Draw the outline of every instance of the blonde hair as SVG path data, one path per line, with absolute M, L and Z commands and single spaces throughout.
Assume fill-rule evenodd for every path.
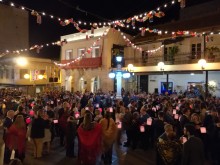
M 83 127 L 85 130 L 89 130 L 93 129 L 94 126 L 92 122 L 92 117 L 91 113 L 85 113 L 83 123 Z
M 15 127 L 19 128 L 19 129 L 27 127 L 26 126 L 26 125 L 24 121 L 24 117 L 22 115 L 18 115 L 15 120 L 14 123 Z

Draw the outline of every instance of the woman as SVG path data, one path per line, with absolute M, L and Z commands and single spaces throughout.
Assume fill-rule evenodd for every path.
M 116 139 L 117 133 L 117 128 L 114 121 L 111 117 L 111 112 L 108 111 L 107 110 L 104 118 L 100 120 L 100 123 L 102 127 L 103 146 L 103 152 L 104 164 L 111 164 L 112 162 L 112 154 L 113 144 Z
M 8 129 L 6 143 L 10 150 L 15 150 L 15 158 L 17 158 L 23 161 L 25 157 L 25 151 L 26 133 L 26 125 L 24 121 L 24 119 L 22 115 L 18 115 L 15 120 L 11 127 Z
M 95 165 L 98 157 L 100 153 L 101 149 L 101 126 L 100 124 L 93 122 L 92 121 L 92 117 L 91 113 L 85 113 L 84 119 L 82 124 L 79 126 L 78 131 L 79 150 L 79 158 L 80 164 L 85 165 Z

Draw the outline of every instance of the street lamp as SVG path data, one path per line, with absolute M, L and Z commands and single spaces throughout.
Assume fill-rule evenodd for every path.
M 22 66 L 26 66 L 28 62 L 26 58 L 24 57 L 19 57 L 15 59 L 17 60 L 16 61 L 17 65 Z
M 165 71 L 164 70 L 165 66 L 165 63 L 164 62 L 160 62 L 156 65 L 159 67 L 160 71 Z M 167 72 L 166 76 L 167 74 L 166 79 L 166 91 L 164 91 L 169 93 L 169 89 L 168 91 L 169 85 L 169 75 Z M 163 73 L 164 73 L 165 72 L 163 72 Z
M 205 69 L 205 68 L 207 64 L 206 60 L 204 59 L 200 59 L 198 62 L 198 63 L 202 70 L 204 70 L 205 70 L 205 91 L 205 98 L 209 97 L 208 96 L 208 70 L 206 70 Z
M 128 77 L 129 79 L 131 75 L 130 72 L 132 68 L 133 70 L 133 66 L 131 63 L 128 68 L 130 69 L 126 70 L 122 70 L 122 63 L 123 57 L 119 55 L 116 58 L 117 66 L 116 70 L 110 70 L 112 71 L 108 74 L 109 78 L 113 79 L 116 78 L 117 84 L 116 100 L 117 99 L 122 99 L 121 93 L 122 85 L 122 78 L 127 79 Z
M 159 62 L 157 65 L 161 71 L 164 71 L 165 64 L 163 63 L 165 62 Z
M 200 59 L 198 62 L 199 66 L 201 66 L 202 70 L 204 70 L 207 64 L 206 60 L 204 59 Z

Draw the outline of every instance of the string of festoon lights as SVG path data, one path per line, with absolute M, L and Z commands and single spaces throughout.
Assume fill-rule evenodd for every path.
M 144 49 L 140 47 L 131 42 L 129 38 L 127 37 L 125 36 L 127 35 L 123 35 L 125 34 L 121 32 L 122 33 L 120 33 L 122 37 L 126 43 L 128 47 L 132 47 L 132 48 L 140 51 L 141 53 L 143 50 Z M 160 49 L 164 47 L 164 45 L 163 45 L 159 46 L 160 47 L 153 49 L 145 51 L 149 53 L 154 53 L 160 50 L 162 50 Z M 118 28 L 119 33 L 120 31 Z
M 107 22 L 101 22 L 103 21 L 98 22 L 94 22 L 78 21 L 71 19 L 62 18 L 57 16 L 52 15 L 54 14 L 49 14 L 45 12 L 41 12 L 34 9 L 31 9 L 27 7 L 19 5 L 10 1 L 9 3 L 7 0 L 0 0 L 0 2 L 10 6 L 13 7 L 15 7 L 22 10 L 27 10 L 25 11 L 31 12 L 31 15 L 36 16 L 36 20 L 38 24 L 41 24 L 42 22 L 42 17 L 46 17 L 51 19 L 59 21 L 60 25 L 62 26 L 66 26 L 70 24 L 73 24 L 74 26 L 78 31 L 83 33 L 87 31 L 87 29 L 82 29 L 78 26 L 80 25 L 84 25 L 86 26 L 90 25 L 92 29 L 93 28 L 96 28 L 105 26 L 110 25 L 115 25 L 123 27 L 125 26 L 125 23 L 130 24 L 133 26 L 131 27 L 135 27 L 135 22 L 144 22 L 147 20 L 149 20 L 149 22 L 153 22 L 153 18 L 154 16 L 160 18 L 164 16 L 165 14 L 160 10 L 164 9 L 168 8 L 168 7 L 173 5 L 176 4 L 177 0 L 173 0 L 158 7 L 154 10 L 153 10 L 136 15 L 133 16 L 125 19 L 116 20 Z M 181 6 L 181 2 L 186 1 L 184 0 L 178 0 L 178 3 L 179 1 Z
M 110 29 L 109 27 L 108 29 L 106 29 L 100 37 L 95 41 L 94 41 L 92 45 L 88 48 L 87 49 L 85 52 L 86 53 L 84 53 L 75 59 L 71 61 L 69 61 L 66 63 L 60 63 L 54 62 L 54 64 L 60 67 L 64 67 L 69 66 L 69 65 L 79 61 L 87 54 L 90 54 L 93 47 L 97 45 L 97 44 L 101 39 L 107 35 Z
M 1 53 L 0 52 L 0 57 L 2 57 L 8 54 L 19 54 L 23 52 L 26 52 L 30 50 L 36 50 L 37 53 L 40 53 L 40 50 L 44 48 L 44 47 L 55 46 L 62 46 L 68 42 L 65 40 L 62 41 L 59 41 L 48 43 L 38 45 L 34 45 L 29 48 L 19 49 L 15 50 L 11 50 L 7 49 L 5 52 Z

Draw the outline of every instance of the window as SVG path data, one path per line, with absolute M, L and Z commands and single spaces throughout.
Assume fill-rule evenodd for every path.
M 190 57 L 193 59 L 200 59 L 201 57 L 201 43 L 197 43 L 199 44 L 192 44 L 191 49 L 192 56 Z
M 9 70 L 7 68 L 5 71 L 6 75 L 6 79 L 9 79 Z
M 0 79 L 3 79 L 3 73 L 4 73 L 2 69 L 0 71 Z
M 66 50 L 65 55 L 65 59 L 68 60 L 73 59 L 73 50 Z
M 14 69 L 12 69 L 11 72 L 11 79 L 14 79 Z
M 142 62 L 146 63 L 148 60 L 148 52 L 146 51 L 142 51 Z
M 170 51 L 168 51 L 170 47 L 164 47 L 164 61 L 169 61 L 169 57 L 168 52 Z
M 79 48 L 77 53 L 78 57 L 83 57 L 85 56 L 81 56 L 85 53 L 85 48 Z
M 100 51 L 100 46 L 94 46 L 92 49 L 92 58 L 99 57 Z
M 28 69 L 20 69 L 20 79 L 24 79 L 24 75 L 27 74 L 28 74 Z

